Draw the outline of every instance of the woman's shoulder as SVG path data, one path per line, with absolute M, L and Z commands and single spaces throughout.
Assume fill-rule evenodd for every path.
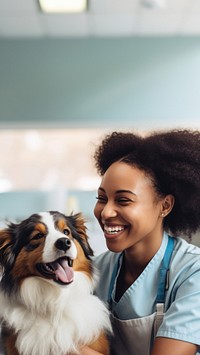
M 175 244 L 174 251 L 172 257 L 171 265 L 170 270 L 171 268 L 171 273 L 177 276 L 182 274 L 182 276 L 187 277 L 195 273 L 200 273 L 200 248 L 194 244 L 187 242 L 185 239 L 177 237 L 179 238 L 175 238 Z
M 200 254 L 200 247 L 199 247 L 196 245 L 192 244 L 192 242 L 190 243 L 186 240 L 182 238 L 178 237 L 173 239 L 175 239 L 175 241 L 174 254 L 180 256 L 180 257 L 184 255 L 186 256 L 186 254 L 188 258 L 197 258 L 197 260 L 200 260 L 199 258 Z

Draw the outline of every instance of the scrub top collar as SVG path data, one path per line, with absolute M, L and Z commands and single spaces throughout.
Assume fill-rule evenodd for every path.
M 111 310 L 117 312 L 118 308 L 120 309 L 124 308 L 124 304 L 128 305 L 127 298 L 131 297 L 133 300 L 134 293 L 137 289 L 144 281 L 147 276 L 148 270 L 154 268 L 160 270 L 160 274 L 156 275 L 159 280 L 158 292 L 156 302 L 162 302 L 165 294 L 165 280 L 167 280 L 167 271 L 173 249 L 173 245 L 174 239 L 168 236 L 166 232 L 164 232 L 162 242 L 160 248 L 151 260 L 138 278 L 127 290 L 121 298 L 117 304 L 114 298 L 115 294 L 117 277 L 118 277 L 122 263 L 123 259 L 123 252 L 119 254 L 118 258 L 116 261 L 114 266 L 110 284 L 108 296 L 108 303 Z M 155 280 L 155 274 L 154 277 Z

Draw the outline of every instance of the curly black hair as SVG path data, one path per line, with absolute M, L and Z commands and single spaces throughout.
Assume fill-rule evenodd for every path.
M 171 193 L 175 198 L 175 204 L 170 214 L 164 218 L 164 229 L 174 235 L 184 235 L 190 237 L 200 229 L 200 132 L 189 130 L 171 130 L 169 131 L 153 132 L 147 136 L 143 136 L 129 132 L 113 132 L 105 136 L 101 143 L 97 148 L 94 155 L 95 165 L 98 173 L 102 176 L 112 163 L 118 161 L 122 161 L 143 170 L 152 180 L 156 192 L 160 197 Z

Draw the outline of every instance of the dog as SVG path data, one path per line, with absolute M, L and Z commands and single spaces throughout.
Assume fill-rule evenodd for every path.
M 88 241 L 84 217 L 81 213 L 67 216 L 57 211 L 48 212 L 36 213 L 18 223 L 8 222 L 7 226 L 0 231 L 0 265 L 2 269 L 2 275 L 0 283 L 0 316 L 2 320 L 2 340 L 5 352 L 9 355 L 55 355 L 78 354 L 82 346 L 87 346 L 105 355 L 109 355 L 109 335 L 112 331 L 108 309 L 102 301 L 92 293 L 97 279 L 92 261 L 93 252 Z

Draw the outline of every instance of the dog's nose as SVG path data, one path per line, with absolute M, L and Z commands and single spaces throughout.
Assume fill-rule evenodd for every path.
M 59 238 L 55 243 L 55 247 L 60 250 L 65 251 L 66 251 L 71 247 L 71 243 L 70 239 L 64 238 Z

